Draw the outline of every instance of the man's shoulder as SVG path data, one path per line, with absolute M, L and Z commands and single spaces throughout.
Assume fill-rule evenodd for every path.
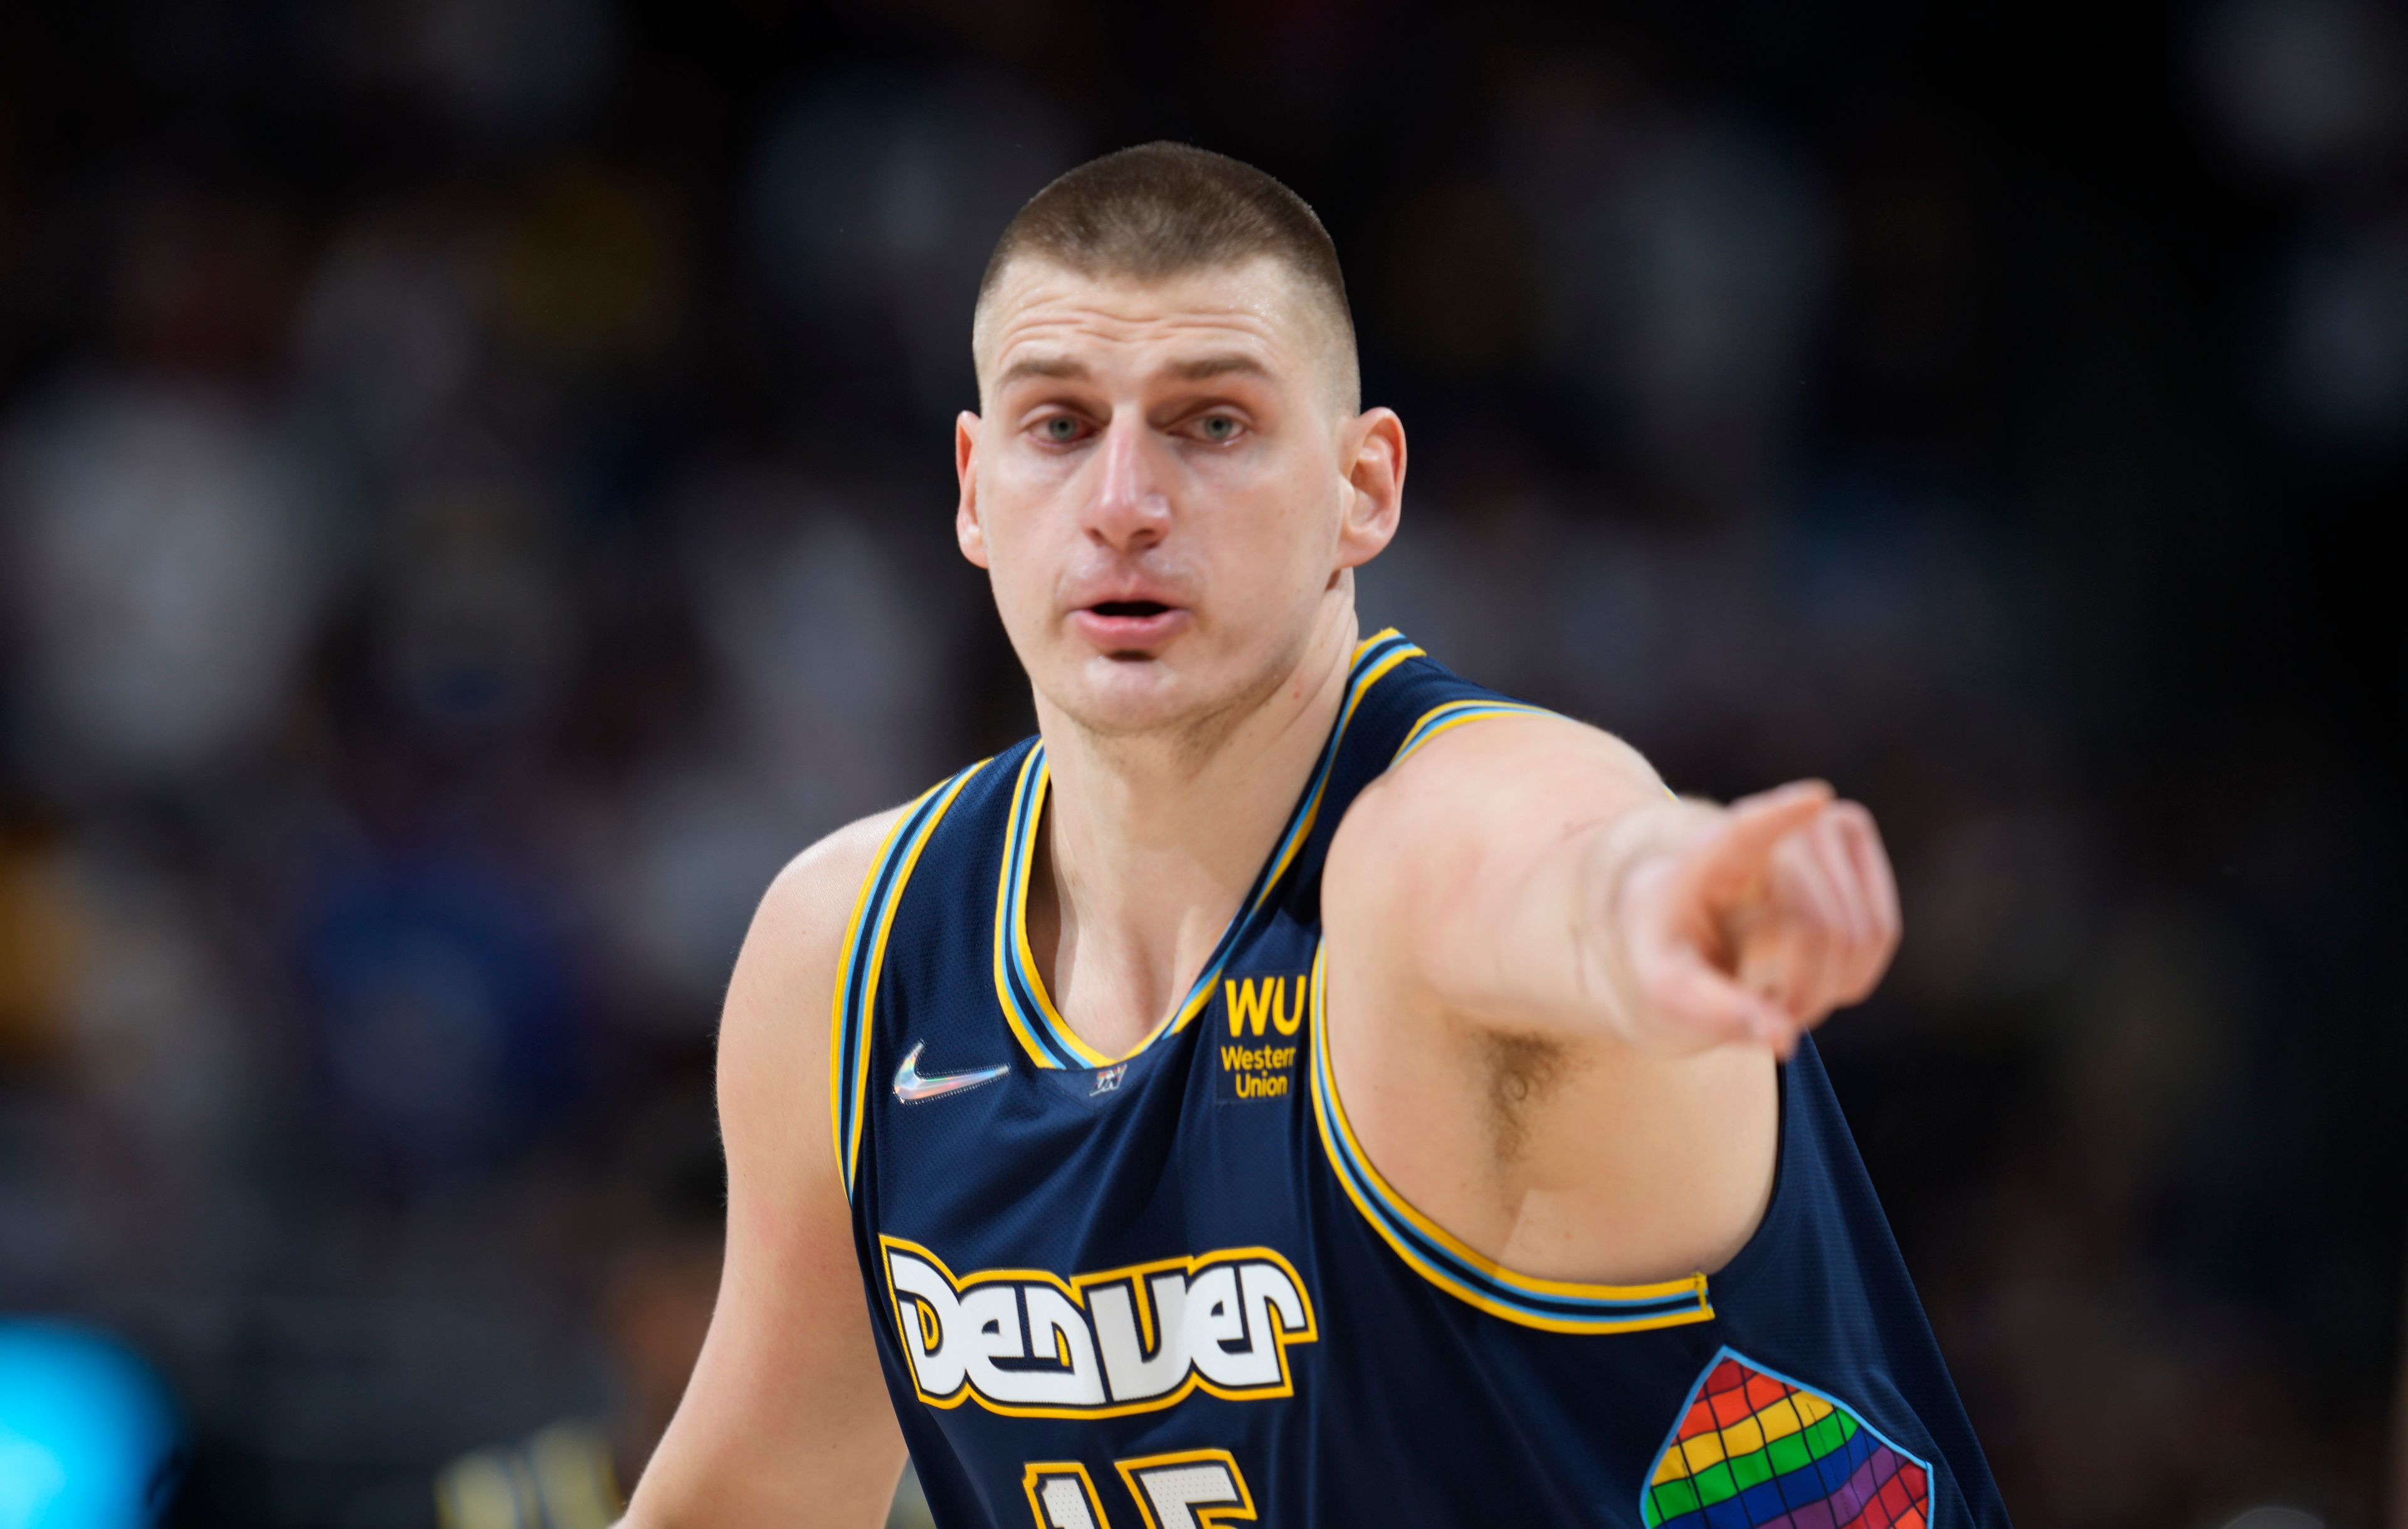
M 843 957 L 845 935 L 859 888 L 905 807 L 860 818 L 828 834 L 795 857 L 776 876 L 759 903 L 732 976 L 719 1031 L 720 1098 L 724 1130 L 740 1132 L 762 1130 L 781 1137 L 824 1109 L 825 1068 L 810 1064 L 826 1046 L 824 1022 Z
M 771 882 L 756 913 L 750 943 L 767 944 L 789 959 L 815 964 L 832 963 L 839 954 L 852 909 L 861 887 L 896 826 L 909 810 L 908 803 L 860 817 L 824 836 L 791 858 Z
M 1430 738 L 1371 782 L 1349 803 L 1328 851 L 1321 901 L 1323 921 L 1336 942 L 1392 953 L 1422 945 L 1433 930 L 1458 927 L 1463 902 L 1473 895 L 1511 896 L 1506 886 L 1525 872 L 1527 855 L 1622 806 L 1666 794 L 1660 778 L 1634 748 L 1610 732 L 1555 713 L 1529 711 L 1491 714 Z
M 1332 854 L 1351 857 L 1398 845 L 1400 830 L 1417 823 L 1434 829 L 1478 819 L 1484 809 L 1518 804 L 1538 805 L 1561 785 L 1608 774 L 1655 779 L 1654 772 L 1632 746 L 1603 729 L 1556 713 L 1533 709 L 1486 713 L 1434 734 L 1365 786 L 1349 806 Z
M 767 984 L 790 995 L 796 986 L 824 988 L 833 984 L 857 907 L 884 856 L 909 851 L 915 855 L 971 779 L 994 762 L 989 758 L 956 772 L 909 801 L 860 817 L 824 836 L 789 860 L 770 883 L 755 912 L 737 974 L 737 989 Z

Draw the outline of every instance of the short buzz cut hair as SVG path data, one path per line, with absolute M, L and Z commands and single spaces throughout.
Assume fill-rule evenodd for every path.
M 1309 204 L 1272 176 L 1235 158 L 1182 143 L 1157 140 L 1105 154 L 1062 174 L 1033 196 L 1004 229 L 984 269 L 976 304 L 982 312 L 1010 263 L 1022 255 L 1043 259 L 1082 275 L 1156 280 L 1267 256 L 1284 264 L 1301 281 L 1306 296 L 1333 319 L 1342 368 L 1341 390 L 1350 407 L 1359 407 L 1359 373 L 1354 327 L 1335 244 Z

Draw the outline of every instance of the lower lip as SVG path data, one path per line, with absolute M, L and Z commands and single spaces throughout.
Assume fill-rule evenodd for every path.
M 1105 652 L 1140 651 L 1157 647 L 1183 629 L 1190 618 L 1188 611 L 1173 608 L 1147 615 L 1107 615 L 1089 608 L 1074 612 L 1073 624 L 1083 638 Z

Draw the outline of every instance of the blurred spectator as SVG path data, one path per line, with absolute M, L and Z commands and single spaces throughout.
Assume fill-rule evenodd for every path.
M 624 977 L 653 992 L 684 1025 L 707 1024 L 761 888 L 799 846 L 850 819 L 888 805 L 896 783 L 939 769 L 944 739 L 941 667 L 966 614 L 916 597 L 912 571 L 871 528 L 876 517 L 810 484 L 727 469 L 700 477 L 683 496 L 682 575 L 729 704 L 715 728 L 647 775 L 606 843 L 607 920 Z
M 10 432 L 0 537 L 5 538 L 9 605 L 20 623 L 30 727 L 55 740 L 34 756 L 56 789 L 79 795 L 113 776 L 136 783 L 173 779 L 255 741 L 276 719 L 302 651 L 321 585 L 296 466 L 269 426 L 234 399 L 194 385 L 87 383 L 57 394 Z
M 622 1161 L 609 1193 L 600 1306 L 613 1402 L 606 1421 L 553 1421 L 517 1445 L 473 1450 L 442 1468 L 434 1486 L 441 1529 L 605 1529 L 624 1507 L 623 1483 L 634 1481 L 672 1416 L 707 1331 L 718 1282 L 724 1221 L 724 1181 L 710 1095 L 695 1088 L 667 1093 L 625 1122 Z
M 559 552 L 542 506 L 505 463 L 466 462 L 402 485 L 378 561 L 383 583 L 371 636 L 381 678 L 401 720 L 413 725 L 437 747 L 472 751 L 523 738 L 548 719 L 575 657 L 578 611 L 561 577 Z
M 451 1170 L 517 1144 L 565 1104 L 575 1088 L 580 1058 L 574 984 L 556 932 L 537 904 L 508 874 L 467 856 L 432 856 L 340 873 L 311 899 L 317 911 L 300 949 L 305 979 L 319 1021 L 326 1076 L 341 1118 L 405 1174 Z
M 378 453 L 380 464 L 401 465 L 403 455 L 460 406 L 480 359 L 480 305 L 492 281 L 485 266 L 441 205 L 432 202 L 392 207 L 373 205 L 337 230 L 308 287 L 297 326 L 298 371 L 302 383 L 320 407 L 341 411 L 345 424 Z
M 1531 56 L 1505 84 L 1498 129 L 1503 175 L 1529 233 L 1540 353 L 1562 382 L 1593 397 L 1636 459 L 1673 490 L 1718 504 L 1751 504 L 1770 490 L 1794 428 L 1795 376 L 1825 282 L 1829 235 L 1817 190 L 1791 155 L 1735 120 L 1685 109 L 1656 96 L 1609 60 Z
M 606 1421 L 562 1420 L 548 1424 L 517 1445 L 475 1450 L 447 1464 L 437 1476 L 435 1494 L 440 1529 L 605 1529 L 624 1507 L 623 1483 L 633 1482 L 671 1420 L 707 1332 L 718 1284 L 724 1221 L 724 1183 L 710 1098 L 700 1089 L 671 1092 L 628 1122 L 626 1158 L 613 1193 L 617 1224 L 609 1228 L 600 1305 L 611 1373 L 612 1408 Z M 888 1529 L 928 1529 L 930 1520 L 914 1479 L 906 1471 Z

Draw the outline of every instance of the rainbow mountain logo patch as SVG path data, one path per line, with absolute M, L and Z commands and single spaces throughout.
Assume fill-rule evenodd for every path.
M 1766 1371 L 1725 1348 L 1689 1392 L 1679 1422 L 1656 1462 L 1641 1498 L 1642 1519 L 1651 1529 L 1927 1529 L 1929 1517 L 1929 1466 L 1895 1447 L 1847 1407 L 1829 1397 Z

